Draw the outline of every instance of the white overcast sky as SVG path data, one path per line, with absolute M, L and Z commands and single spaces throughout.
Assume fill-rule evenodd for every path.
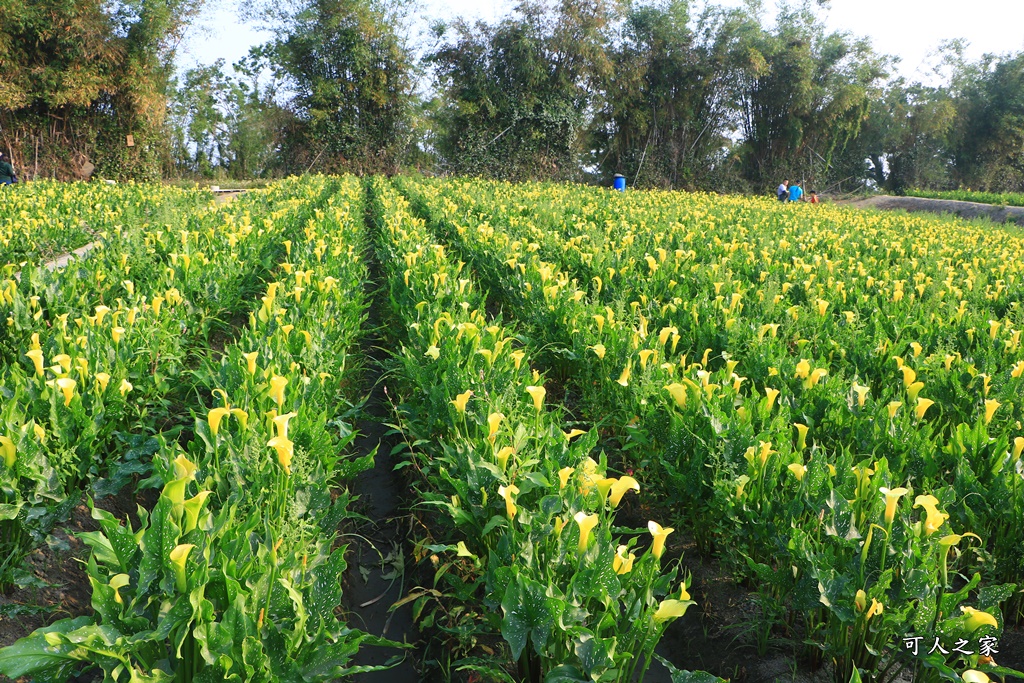
M 931 80 L 929 56 L 944 39 L 963 38 L 970 42 L 968 54 L 972 59 L 987 53 L 1018 52 L 1024 50 L 1024 0 L 833 0 L 825 19 L 830 28 L 869 37 L 877 51 L 901 57 L 900 73 L 914 80 Z M 222 57 L 229 65 L 246 54 L 250 46 L 262 42 L 267 37 L 236 19 L 236 0 L 212 0 L 206 13 L 187 38 L 178 58 L 182 67 L 210 63 Z M 462 17 L 492 21 L 508 11 L 515 3 L 510 0 L 422 0 L 412 3 L 410 19 L 413 36 L 420 34 L 435 20 Z M 721 0 L 715 4 L 740 5 L 742 0 Z M 765 7 L 775 6 L 773 0 L 766 0 Z

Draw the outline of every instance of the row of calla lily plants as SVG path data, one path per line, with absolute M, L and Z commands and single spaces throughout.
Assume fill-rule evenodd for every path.
M 151 477 L 162 489 L 152 510 L 140 508 L 136 527 L 95 506 L 91 513 L 101 529 L 81 535 L 92 551 L 85 567 L 92 586 L 93 615 L 61 620 L 0 651 L 0 672 L 12 677 L 31 675 L 38 681 L 61 681 L 84 669 L 99 668 L 108 681 L 319 681 L 365 670 L 350 662 L 360 646 L 375 639 L 349 628 L 336 616 L 340 603 L 345 547 L 334 548 L 339 523 L 349 515 L 350 494 L 331 489 L 372 464 L 372 454 L 356 459 L 347 447 L 354 437 L 347 411 L 355 390 L 347 351 L 360 335 L 366 309 L 362 187 L 357 179 L 317 179 L 290 180 L 285 205 L 308 208 L 299 214 L 286 210 L 265 223 L 269 239 L 280 246 L 282 260 L 250 313 L 248 326 L 216 360 L 210 358 L 193 371 L 199 392 L 209 403 L 196 414 L 191 439 L 184 444 L 158 436 Z M 233 248 L 243 241 L 228 235 Z
M 0 383 L 6 399 L 0 412 L 4 464 L 0 480 L 0 585 L 18 582 L 24 555 L 79 503 L 84 490 L 99 498 L 115 493 L 150 470 L 149 458 L 158 446 L 154 433 L 175 434 L 187 417 L 197 359 L 206 355 L 213 326 L 205 324 L 243 311 L 285 247 L 281 244 L 285 226 L 304 219 L 305 207 L 327 191 L 322 183 L 286 184 L 269 192 L 255 194 L 227 209 L 204 205 L 181 217 L 178 226 L 144 224 L 134 229 L 121 227 L 101 236 L 88 256 L 54 272 L 34 262 L 0 282 L 4 364 L 0 372 Z M 122 198 L 131 205 L 134 189 Z
M 983 644 L 997 641 L 1006 618 L 1020 619 L 1024 506 L 1021 458 L 1022 287 L 1021 240 L 953 222 L 826 210 L 812 214 L 751 199 L 645 192 L 627 196 L 567 186 L 406 180 L 401 185 L 442 242 L 455 248 L 537 344 L 547 344 L 545 362 L 567 385 L 580 418 L 610 429 L 624 465 L 648 476 L 639 478 L 705 547 L 715 549 L 761 593 L 761 605 L 778 630 L 811 645 L 810 654 L 833 668 L 835 680 L 893 681 L 909 672 L 922 681 L 1007 675 Z M 914 654 L 902 646 L 917 638 L 929 644 Z
M 407 463 L 423 510 L 432 512 L 430 536 L 420 540 L 420 554 L 434 563 L 434 584 L 410 593 L 420 620 L 451 636 L 442 666 L 474 671 L 492 680 L 541 681 L 631 681 L 645 673 L 663 631 L 693 603 L 675 564 L 664 557 L 667 536 L 674 531 L 652 520 L 647 529 L 614 529 L 615 511 L 625 498 L 642 492 L 634 477 L 612 477 L 603 458 L 591 458 L 598 433 L 564 429 L 562 411 L 548 403 L 544 376 L 531 366 L 536 352 L 509 325 L 489 316 L 475 277 L 438 242 L 389 180 L 374 179 L 371 188 L 378 257 L 384 269 L 390 310 L 401 341 L 393 372 L 398 388 L 396 427 L 408 446 Z M 502 635 L 503 648 L 486 645 L 487 633 Z
M 187 190 L 150 184 L 140 185 L 132 183 L 114 186 L 98 183 L 67 183 L 42 180 L 22 185 L 5 187 L 4 200 L 0 210 L 0 264 L 15 263 L 61 255 L 89 243 L 105 232 L 146 222 L 159 223 L 175 222 L 175 216 L 212 202 L 211 194 L 198 190 Z

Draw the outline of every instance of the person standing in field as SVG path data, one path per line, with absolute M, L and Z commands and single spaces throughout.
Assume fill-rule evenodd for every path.
M 789 180 L 785 180 L 777 187 L 777 199 L 781 202 L 787 201 L 789 193 Z
M 13 166 L 10 162 L 9 157 L 0 151 L 0 184 L 6 185 L 16 183 L 18 182 Z
M 803 191 L 798 182 L 793 182 L 790 186 L 788 194 L 788 200 L 791 202 L 796 202 L 801 201 L 803 195 Z

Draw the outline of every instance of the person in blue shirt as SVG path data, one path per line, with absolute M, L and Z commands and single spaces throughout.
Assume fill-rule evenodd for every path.
M 788 197 L 790 202 L 795 202 L 800 201 L 803 195 L 803 191 L 798 182 L 791 183 L 789 190 L 789 195 Z

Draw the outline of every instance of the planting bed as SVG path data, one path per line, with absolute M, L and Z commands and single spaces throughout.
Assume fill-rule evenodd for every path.
M 1024 241 L 1015 232 L 952 221 L 719 196 L 448 179 L 290 179 L 217 206 L 203 193 L 137 186 L 97 190 L 49 184 L 18 189 L 5 221 L 0 429 L 0 584 L 0 673 L 57 681 L 88 671 L 108 681 L 634 681 L 794 680 L 875 681 L 998 680 L 1024 666 L 1024 339 Z M 52 233 L 34 244 L 14 218 L 60 214 Z M 94 249 L 53 272 L 40 265 L 88 240 Z

